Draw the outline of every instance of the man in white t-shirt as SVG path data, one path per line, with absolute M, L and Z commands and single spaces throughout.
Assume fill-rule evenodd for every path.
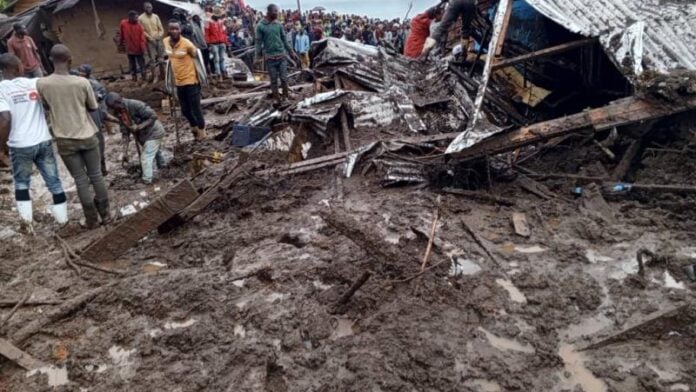
M 32 202 L 29 192 L 32 172 L 35 163 L 53 197 L 52 213 L 59 225 L 65 225 L 68 221 L 66 196 L 63 190 L 53 149 L 52 137 L 49 131 L 41 101 L 36 86 L 38 80 L 25 78 L 21 60 L 13 54 L 2 54 L 0 58 L 0 69 L 5 79 L 0 84 L 0 147 L 6 143 L 9 147 L 11 163 L 15 186 L 15 197 L 17 204 L 17 209 L 23 224 L 31 231 L 33 220 Z

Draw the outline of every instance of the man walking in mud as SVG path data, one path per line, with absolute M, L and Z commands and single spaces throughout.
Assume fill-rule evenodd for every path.
M 175 90 L 170 84 L 174 84 L 183 115 L 188 120 L 193 134 L 196 141 L 202 141 L 206 138 L 205 121 L 201 106 L 201 85 L 206 82 L 206 74 L 204 66 L 200 60 L 196 46 L 189 40 L 181 35 L 181 23 L 173 18 L 168 25 L 168 37 L 164 39 L 165 51 L 169 58 L 169 69 L 173 77 L 166 77 L 169 91 Z
M 445 53 L 447 37 L 449 30 L 457 20 L 461 18 L 462 27 L 461 28 L 461 41 L 462 49 L 466 52 L 470 49 L 471 26 L 472 22 L 476 15 L 477 10 L 476 5 L 476 0 L 441 0 L 441 3 L 449 2 L 441 23 L 425 41 L 421 55 L 421 59 L 425 59 L 433 48 L 438 44 L 441 54 Z
M 49 112 L 53 132 L 60 156 L 75 181 L 78 194 L 86 220 L 86 228 L 91 229 L 98 227 L 100 218 L 103 225 L 111 222 L 108 193 L 101 171 L 99 141 L 96 135 L 98 130 L 89 113 L 99 109 L 92 87 L 87 79 L 77 76 L 70 75 L 72 56 L 67 46 L 59 44 L 53 47 L 50 54 L 55 70 L 54 74 L 39 80 L 37 84 L 37 90 Z
M 7 53 L 0 56 L 0 66 L 4 79 L 0 84 L 0 146 L 9 145 L 11 164 L 14 181 L 16 206 L 23 226 L 29 233 L 33 232 L 33 208 L 30 193 L 30 184 L 34 165 L 37 167 L 53 197 L 52 214 L 60 226 L 64 225 L 68 222 L 67 199 L 63 190 L 53 149 L 52 137 L 49 130 L 39 95 L 36 89 L 37 79 L 26 78 L 22 62 L 17 56 Z
M 279 12 L 278 6 L 274 4 L 270 4 L 267 9 L 266 17 L 257 25 L 256 32 L 256 57 L 265 56 L 266 63 L 270 78 L 272 95 L 275 102 L 279 105 L 280 101 L 278 89 L 278 80 L 280 79 L 282 86 L 284 99 L 289 98 L 288 75 L 288 63 L 287 59 L 288 55 L 292 56 L 295 61 L 300 64 L 299 59 L 289 44 L 284 30 L 282 24 L 277 21 Z

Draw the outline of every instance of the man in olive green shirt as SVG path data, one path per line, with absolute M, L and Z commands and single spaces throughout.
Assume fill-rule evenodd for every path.
M 277 20 L 278 19 L 279 9 L 275 4 L 268 5 L 266 17 L 257 25 L 256 32 L 256 53 L 257 57 L 265 56 L 267 68 L 269 74 L 273 99 L 279 104 L 278 83 L 278 79 L 281 80 L 283 91 L 283 98 L 287 99 L 289 95 L 288 80 L 288 67 L 287 58 L 290 54 L 299 65 L 300 62 L 298 57 L 288 43 L 283 27 Z
M 164 77 L 164 50 L 163 41 L 165 31 L 158 15 L 153 13 L 153 5 L 149 2 L 145 2 L 143 5 L 144 12 L 138 18 L 138 22 L 143 28 L 147 43 L 147 50 L 150 66 L 158 65 L 159 67 L 161 77 Z
M 86 220 L 86 227 L 91 229 L 98 227 L 100 215 L 103 224 L 109 223 L 111 219 L 107 189 L 101 171 L 101 160 L 97 135 L 98 129 L 89 113 L 99 109 L 91 84 L 86 78 L 70 75 L 71 52 L 65 45 L 59 44 L 52 48 L 50 54 L 54 67 L 54 74 L 37 81 L 37 90 L 44 104 L 49 111 L 52 128 L 59 154 L 75 181 L 79 197 Z

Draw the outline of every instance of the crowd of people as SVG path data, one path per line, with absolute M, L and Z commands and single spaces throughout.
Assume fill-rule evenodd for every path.
M 12 37 L 7 41 L 8 53 L 0 55 L 0 70 L 4 79 L 0 82 L 0 160 L 12 169 L 17 210 L 23 225 L 32 231 L 33 211 L 30 190 L 32 172 L 36 166 L 53 198 L 52 213 L 61 226 L 68 222 L 67 202 L 54 153 L 55 148 L 75 182 L 87 229 L 110 223 L 109 196 L 104 178 L 107 174 L 104 137 L 107 122 L 118 124 L 123 134 L 124 160 L 128 161 L 128 146 L 132 137 L 137 142 L 143 183 L 152 183 L 155 164 L 161 168 L 167 164 L 163 151 L 165 131 L 155 111 L 144 102 L 107 91 L 92 75 L 92 68 L 88 63 L 72 69 L 72 55 L 69 48 L 61 44 L 55 44 L 49 53 L 54 72 L 47 77 L 34 42 L 22 24 L 15 24 Z M 291 59 L 297 66 L 308 67 L 308 54 L 311 43 L 329 36 L 370 45 L 388 46 L 411 57 L 424 57 L 440 42 L 457 18 L 462 18 L 462 45 L 469 44 L 468 28 L 474 13 L 475 0 L 451 0 L 448 8 L 443 5 L 447 0 L 415 17 L 409 26 L 398 19 L 386 21 L 313 10 L 308 12 L 281 10 L 271 3 L 263 13 L 248 8 L 242 0 L 229 0 L 221 6 L 205 6 L 205 15 L 191 15 L 177 8 L 164 25 L 149 2 L 144 3 L 142 12 L 130 11 L 122 21 L 116 39 L 119 50 L 127 55 L 133 80 L 145 78 L 147 69 L 157 69 L 164 74 L 168 91 L 177 98 L 183 115 L 188 121 L 195 141 L 206 139 L 206 123 L 201 106 L 201 88 L 207 84 L 209 74 L 222 78 L 226 76 L 226 57 L 241 49 L 253 51 L 257 59 L 263 59 L 269 75 L 272 97 L 278 102 L 289 95 L 288 66 Z

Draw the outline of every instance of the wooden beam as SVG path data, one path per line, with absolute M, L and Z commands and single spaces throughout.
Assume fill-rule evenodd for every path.
M 201 213 L 211 204 L 223 195 L 223 191 L 230 188 L 245 178 L 249 175 L 249 169 L 255 165 L 251 162 L 238 164 L 230 170 L 204 192 L 199 196 L 197 192 L 196 197 L 183 208 L 180 209 L 163 221 L 157 224 L 159 233 L 167 233 L 177 228 Z
M 506 1 L 508 2 L 501 1 L 499 6 L 501 7 L 505 6 L 505 11 L 500 32 L 500 36 L 496 44 L 495 56 L 498 57 L 502 55 L 503 48 L 509 27 L 510 17 L 511 19 L 512 11 L 513 1 Z
M 143 237 L 190 204 L 199 197 L 198 192 L 189 180 L 184 180 L 173 187 L 169 191 L 135 214 L 131 216 L 87 247 L 81 255 L 82 259 L 97 263 L 115 260 L 131 248 Z
M 16 346 L 6 339 L 0 338 L 0 354 L 11 361 L 15 363 L 26 370 L 31 370 L 39 368 L 44 366 L 42 362 L 34 358 L 30 355 L 16 347 Z
M 480 115 L 492 71 L 492 67 L 495 56 L 491 56 L 490 53 L 497 54 L 502 51 L 502 47 L 509 22 L 512 6 L 512 0 L 501 0 L 498 6 L 498 10 L 494 19 L 492 37 L 489 44 L 488 56 L 485 63 L 481 82 L 478 87 L 476 98 L 474 102 L 474 113 L 471 113 L 467 130 L 467 133 L 477 125 Z
M 528 61 L 563 53 L 578 48 L 590 45 L 596 42 L 596 38 L 587 38 L 559 45 L 536 51 L 512 58 L 499 61 L 493 64 L 492 69 L 495 70 L 511 66 Z
M 462 161 L 470 160 L 511 151 L 532 144 L 563 136 L 579 130 L 590 128 L 598 130 L 651 120 L 686 111 L 696 109 L 696 98 L 685 99 L 681 104 L 652 101 L 637 97 L 631 97 L 612 102 L 606 106 L 560 118 L 523 127 L 494 135 L 466 149 L 450 154 L 453 158 Z
M 201 101 L 201 106 L 206 106 L 223 102 L 228 101 L 232 101 L 244 99 L 261 97 L 269 93 L 266 91 L 262 91 L 258 92 L 253 92 L 237 94 L 233 94 L 219 97 L 208 98 Z M 299 90 L 308 87 L 312 87 L 314 84 L 298 84 L 300 85 L 291 86 L 289 90 Z

